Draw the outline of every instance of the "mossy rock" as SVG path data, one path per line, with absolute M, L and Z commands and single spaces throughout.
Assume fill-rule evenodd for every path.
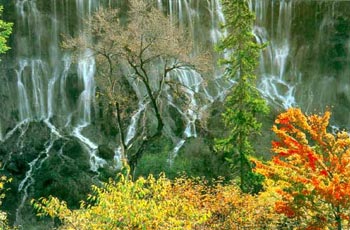
M 62 200 L 65 200 L 69 206 L 75 208 L 79 207 L 79 201 L 86 199 L 86 194 L 91 193 L 91 186 L 93 182 L 92 176 L 89 171 L 84 171 L 77 165 L 75 161 L 68 158 L 65 158 L 57 154 L 53 154 L 45 161 L 40 169 L 36 172 L 35 177 L 35 190 L 34 198 L 46 197 L 50 195 L 57 197 Z
M 98 156 L 101 157 L 106 160 L 112 160 L 114 159 L 114 155 L 115 155 L 114 151 L 106 145 L 99 145 L 98 148 Z
M 82 169 L 82 170 L 86 170 L 90 168 L 90 157 L 88 152 L 87 149 L 85 149 L 79 141 L 74 138 L 71 139 L 65 143 L 62 149 L 62 154 L 74 160 L 78 167 Z

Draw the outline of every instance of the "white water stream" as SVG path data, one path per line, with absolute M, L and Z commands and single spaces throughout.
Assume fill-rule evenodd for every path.
M 273 35 L 269 34 L 263 24 L 268 16 L 269 13 L 268 8 L 267 1 L 251 0 L 249 6 L 256 13 L 257 22 L 253 31 L 257 41 L 261 44 L 268 44 L 265 50 L 261 52 L 260 59 L 260 74 L 261 72 L 259 88 L 263 95 L 272 103 L 276 106 L 282 105 L 285 109 L 296 105 L 295 94 L 295 84 L 291 84 L 286 80 L 285 75 L 287 62 L 290 54 L 291 46 L 290 42 L 291 34 L 292 10 L 292 1 L 281 0 L 279 3 L 278 15 L 273 15 L 273 18 L 277 18 L 276 36 L 272 37 Z M 273 8 L 271 12 L 275 12 Z M 273 2 L 271 7 L 274 7 Z

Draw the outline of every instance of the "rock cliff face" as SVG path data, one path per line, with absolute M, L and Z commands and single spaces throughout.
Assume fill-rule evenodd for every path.
M 23 224 L 24 218 L 28 217 L 28 199 L 33 198 L 37 198 L 51 194 L 66 199 L 72 207 L 77 206 L 80 200 L 84 199 L 86 194 L 90 191 L 90 187 L 94 182 L 94 177 L 97 177 L 98 173 L 91 170 L 88 150 L 77 138 L 70 136 L 62 137 L 54 136 L 49 127 L 43 122 L 28 122 L 20 125 L 4 143 L 0 147 L 1 160 L 3 169 L 2 172 L 13 180 L 9 185 L 10 191 L 4 201 L 4 208 L 11 212 L 10 221 L 17 221 L 17 224 Z

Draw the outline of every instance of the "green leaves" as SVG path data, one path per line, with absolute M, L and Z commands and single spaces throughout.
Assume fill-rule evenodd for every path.
M 250 180 L 255 176 L 251 176 L 251 167 L 247 158 L 249 155 L 254 153 L 250 140 L 251 135 L 260 132 L 261 124 L 258 120 L 259 114 L 267 114 L 269 110 L 264 100 L 256 87 L 256 78 L 255 73 L 258 62 L 259 54 L 261 50 L 264 46 L 256 43 L 255 38 L 252 32 L 252 28 L 255 18 L 254 14 L 250 11 L 246 0 L 222 0 L 226 23 L 223 28 L 229 32 L 228 36 L 224 38 L 218 48 L 218 50 L 230 55 L 219 62 L 226 67 L 226 77 L 236 81 L 236 85 L 232 89 L 225 101 L 227 109 L 223 114 L 223 119 L 226 126 L 230 131 L 227 137 L 217 141 L 216 148 L 230 153 L 231 158 L 238 158 L 238 160 L 231 160 L 230 163 L 236 166 L 232 168 L 239 168 L 240 174 L 241 187 L 246 191 L 256 190 L 246 185 L 251 183 L 253 187 L 255 182 Z
M 7 40 L 11 34 L 12 33 L 12 29 L 13 23 L 9 23 L 4 21 L 0 19 L 0 54 L 4 53 L 10 49 L 10 47 L 6 45 Z M 3 6 L 0 6 L 0 17 L 2 16 Z

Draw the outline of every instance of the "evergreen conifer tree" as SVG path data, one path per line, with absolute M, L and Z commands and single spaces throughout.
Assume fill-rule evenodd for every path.
M 228 78 L 235 81 L 231 91 L 228 95 L 225 102 L 226 110 L 223 114 L 223 119 L 226 127 L 230 130 L 227 136 L 216 141 L 216 147 L 219 151 L 223 151 L 229 153 L 229 160 L 235 171 L 239 173 L 240 185 L 243 192 L 258 192 L 260 185 L 259 180 L 256 175 L 252 172 L 252 167 L 249 161 L 248 156 L 254 153 L 251 141 L 252 134 L 259 133 L 262 125 L 258 120 L 258 116 L 268 113 L 268 108 L 265 101 L 261 96 L 256 86 L 256 69 L 258 62 L 259 54 L 263 46 L 256 43 L 252 28 L 255 19 L 255 15 L 250 10 L 246 0 L 222 0 L 222 3 L 226 21 L 224 27 L 228 34 L 222 41 L 218 48 L 224 53 L 224 57 L 220 62 L 225 68 L 225 73 Z

